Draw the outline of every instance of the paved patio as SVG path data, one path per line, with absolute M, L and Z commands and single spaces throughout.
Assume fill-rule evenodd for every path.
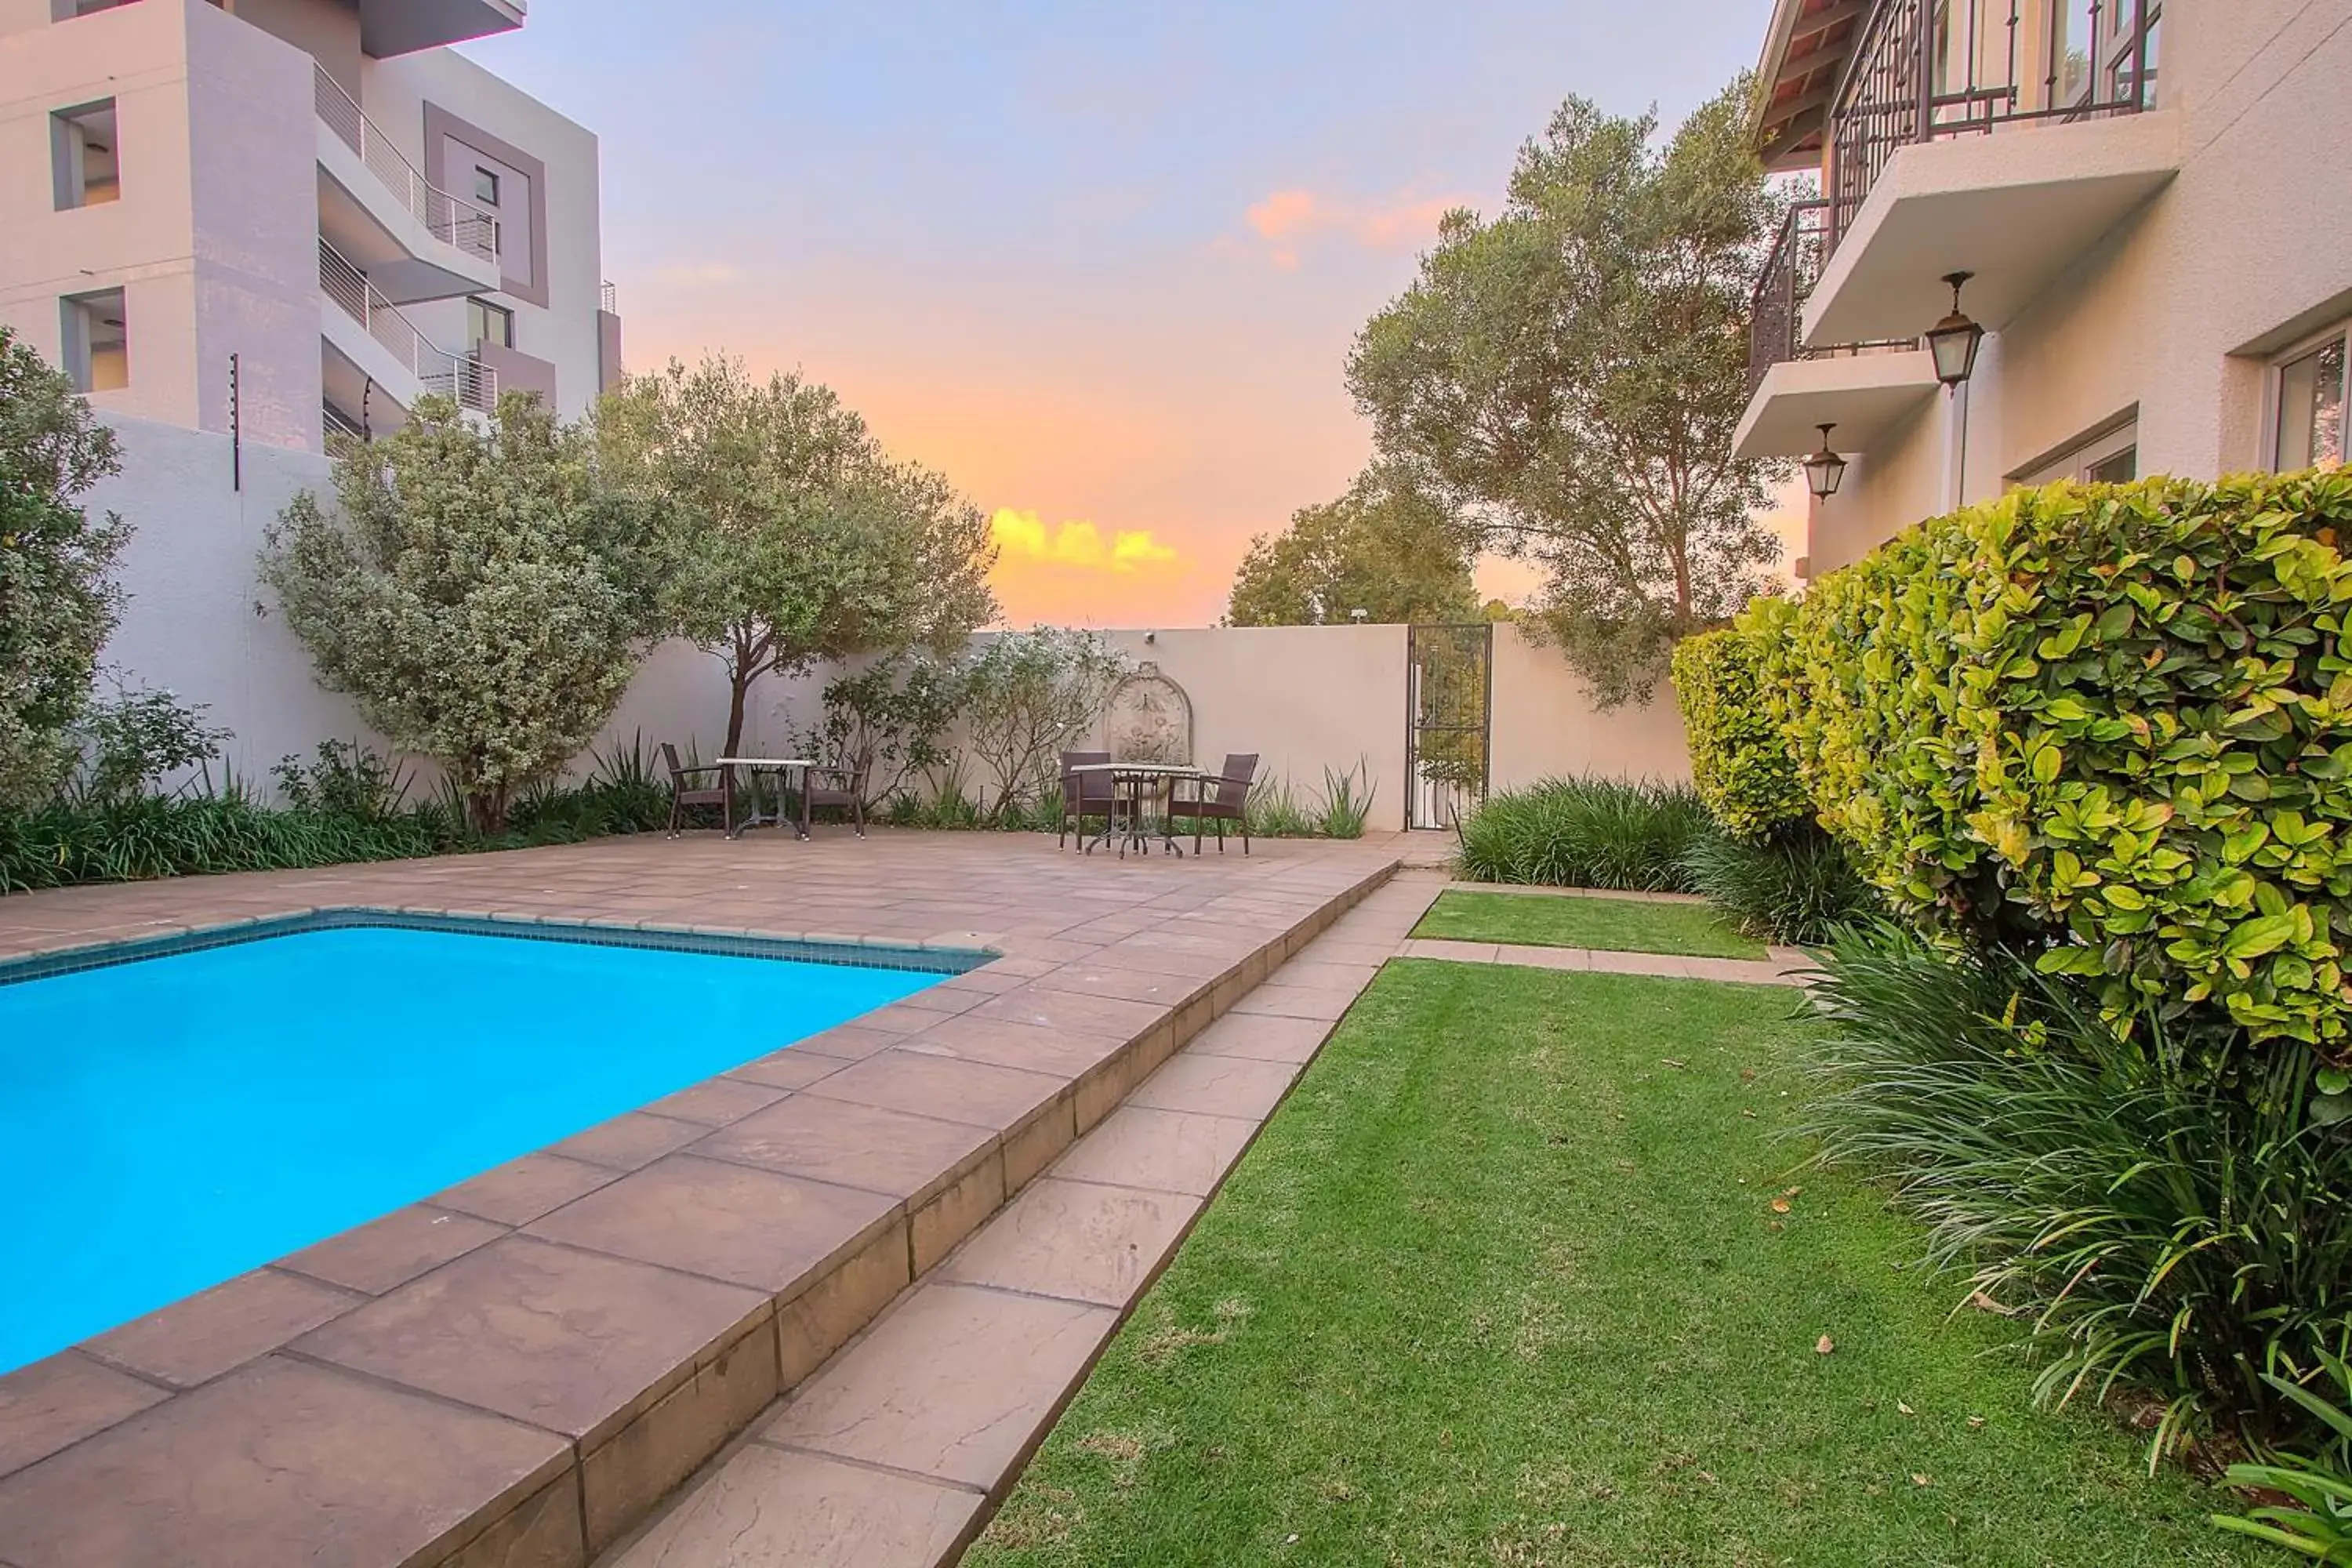
M 1200 860 L 1083 858 L 1033 836 L 878 834 L 863 843 L 837 831 L 803 845 L 785 837 L 646 839 L 392 865 L 76 889 L 0 900 L 0 954 L 38 952 L 323 908 L 352 907 L 994 949 L 996 962 L 674 1095 L 0 1380 L 0 1563 L 15 1568 L 135 1563 L 575 1565 L 621 1539 L 673 1489 L 1024 1188 L 1067 1204 L 1062 1186 L 1030 1181 L 1221 1014 L 1328 1023 L 1361 980 L 1301 965 L 1259 993 L 1259 983 L 1391 873 L 1397 845 L 1277 842 Z M 1218 1095 L 1265 1098 L 1274 1072 L 1177 1062 L 1132 1107 L 1213 1116 Z M 1340 942 L 1311 962 L 1355 971 L 1378 959 Z M 1139 1253 L 1112 1268 L 1157 1267 Z

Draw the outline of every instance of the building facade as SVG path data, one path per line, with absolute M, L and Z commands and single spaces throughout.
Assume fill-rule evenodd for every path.
M 1749 404 L 1737 440 L 1743 456 L 1803 457 L 1826 442 L 1851 463 L 1834 496 L 1812 501 L 1805 572 L 1815 576 L 1853 561 L 1914 521 L 2024 483 L 2168 473 L 2197 478 L 2343 460 L 2347 321 L 2352 323 L 2352 170 L 2342 125 L 2352 93 L 2352 0 L 1777 0 L 1762 57 L 1754 137 L 1770 169 L 1812 176 L 1757 288 Z M 1955 387 L 1939 383 L 1924 335 L 1955 308 L 1950 277 L 1963 273 L 1958 310 L 1988 331 L 1969 377 Z
M 523 25 L 520 0 L 0 0 L 0 319 L 71 375 L 100 413 L 315 452 L 331 433 L 376 434 L 397 427 L 418 395 L 438 392 L 485 412 L 505 390 L 532 391 L 562 415 L 578 415 L 618 373 L 619 325 L 599 257 L 597 142 L 593 135 L 447 47 Z

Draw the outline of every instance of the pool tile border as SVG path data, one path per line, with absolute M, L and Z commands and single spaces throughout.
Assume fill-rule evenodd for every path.
M 1000 956 L 992 950 L 956 945 L 908 943 L 881 939 L 814 937 L 705 928 L 471 914 L 362 906 L 329 906 L 0 959 L 0 986 L 309 932 L 358 929 L 406 930 L 590 945 L 620 946 L 712 955 L 959 975 L 982 967 Z
M 102 1479 L 124 1465 L 176 1466 L 201 1450 L 223 1387 L 329 1376 L 348 1400 L 426 1398 L 464 1415 L 485 1443 L 560 1442 L 557 1458 L 480 1489 L 434 1482 L 401 1527 L 337 1542 L 336 1556 L 368 1568 L 487 1568 L 518 1548 L 542 1568 L 574 1568 L 643 1519 L 670 1489 L 847 1342 L 1171 1055 L 1393 873 L 1395 854 L 1370 843 L 1281 863 L 1225 868 L 1227 878 L 1160 884 L 1088 932 L 1085 907 L 940 919 L 958 941 L 852 944 L 858 963 L 886 952 L 994 998 L 989 1063 L 923 1049 L 929 1029 L 946 1045 L 973 1033 L 971 1014 L 889 1004 L 882 1026 L 787 1047 L 830 1064 L 786 1089 L 732 1069 L 711 1079 L 761 1091 L 709 1094 L 710 1124 L 638 1110 L 623 1118 L 677 1130 L 670 1147 L 619 1165 L 578 1164 L 563 1144 L 526 1155 L 426 1202 L 442 1212 L 468 1212 L 503 1233 L 375 1293 L 354 1293 L 349 1312 L 246 1346 L 251 1357 L 190 1389 L 156 1388 L 157 1401 L 123 1416 L 129 1389 L 105 1376 L 138 1377 L 87 1344 L 0 1379 L 0 1430 L 26 1458 L 0 1474 L 0 1559 L 14 1564 L 34 1547 L 42 1568 L 116 1563 L 108 1544 L 140 1539 L 176 1563 L 226 1562 L 203 1518 L 175 1513 L 153 1493 L 107 1504 Z M 446 1366 L 496 1348 L 477 1310 L 419 1312 L 419 1333 L 367 1366 L 342 1365 L 343 1321 L 410 1321 L 397 1303 L 429 1299 L 446 1275 L 481 1270 L 518 1246 L 562 1246 L 624 1268 L 741 1293 L 743 1286 L 653 1260 L 625 1238 L 549 1243 L 547 1219 L 673 1157 L 725 1163 L 727 1129 L 803 1096 L 808 1103 L 891 1109 L 971 1127 L 979 1143 L 925 1181 L 910 1171 L 862 1186 L 858 1172 L 835 1173 L 831 1184 L 884 1201 L 879 1220 L 803 1240 L 816 1262 L 756 1302 L 715 1342 L 673 1366 L 659 1355 L 611 1386 L 593 1420 L 543 1421 L 447 1382 Z M 809 943 L 770 933 L 339 905 L 134 939 L 142 956 L 298 929 L 322 912 L 362 923 L 486 922 L 494 935 L 588 932 L 572 940 L 640 941 L 646 932 L 686 942 Z M 304 1511 L 355 1479 L 297 1466 L 274 1512 L 246 1491 L 225 1506 L 259 1511 L 281 1552 L 234 1557 L 238 1568 L 308 1560 L 335 1526 Z M 515 1226 L 467 1209 L 465 1187 L 535 1189 L 554 1173 L 546 1197 L 585 1187 Z M 119 1397 L 45 1409 L 37 1383 L 58 1385 L 61 1358 L 95 1362 L 79 1381 Z M 557 1334 L 572 1312 L 598 1313 L 598 1300 L 562 1298 L 499 1304 L 499 1314 L 548 1314 Z M 919 1089 L 932 1072 L 946 1081 L 992 1079 L 987 1104 L 944 1103 Z M 430 1456 L 383 1450 L 367 1460 L 400 1486 L 436 1472 Z M 1135 973 L 1166 979 L 1154 1008 L 1131 1012 Z M 444 1373 L 403 1379 L 403 1356 L 440 1356 Z M 309 1284 L 299 1255 L 257 1273 Z M 84 968 L 92 950 L 67 947 L 38 955 Z M 661 1224 L 708 1223 L 679 1212 Z

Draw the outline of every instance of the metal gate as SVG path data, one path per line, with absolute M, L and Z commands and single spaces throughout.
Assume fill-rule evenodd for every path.
M 1484 622 L 1462 625 L 1414 625 L 1408 627 L 1407 716 L 1407 826 L 1416 828 L 1451 828 L 1486 797 L 1490 775 L 1490 725 L 1493 660 L 1493 625 Z

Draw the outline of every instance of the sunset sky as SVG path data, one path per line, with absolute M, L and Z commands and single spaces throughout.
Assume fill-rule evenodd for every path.
M 467 47 L 478 60 L 595 130 L 603 144 L 604 270 L 617 282 L 631 367 L 723 349 L 759 372 L 793 367 L 837 389 L 895 452 L 942 469 L 995 518 L 1005 618 L 1109 626 L 1200 625 L 1215 620 L 1248 538 L 1342 490 L 1370 449 L 1342 379 L 1347 346 L 1364 319 L 1405 286 L 1446 206 L 1496 207 L 1515 151 L 1570 91 L 1625 113 L 1655 102 L 1670 122 L 1754 62 L 1768 0 L 1648 0 L 1643 4 L 1262 0 L 1153 7 L 1111 3 L 813 5 L 710 0 L 656 6 L 614 0 L 545 0 L 520 32 Z M 1526 575 L 1502 564 L 1481 569 L 1488 592 L 1523 594 Z

